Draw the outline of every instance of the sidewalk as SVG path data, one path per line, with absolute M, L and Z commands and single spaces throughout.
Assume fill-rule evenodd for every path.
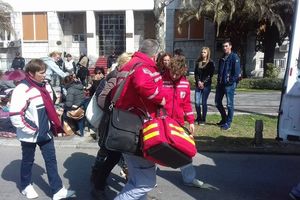
M 84 137 L 80 137 L 76 135 L 59 137 L 55 137 L 55 146 L 59 148 L 86 148 L 84 149 L 91 148 L 99 148 L 97 142 L 90 136 L 90 132 L 87 132 L 86 130 Z M 3 146 L 20 146 L 20 142 L 16 139 L 18 138 L 10 138 L 0 137 L 0 145 Z
M 240 146 L 242 145 L 229 146 L 217 145 L 200 137 L 196 137 L 195 140 L 198 148 L 198 152 L 208 152 L 231 153 L 239 153 L 262 154 L 277 154 L 296 155 L 300 155 L 300 143 L 286 143 L 278 142 L 274 140 L 274 144 L 264 144 L 261 146 L 257 146 L 253 145 L 249 146 Z M 64 148 L 87 149 L 98 149 L 98 143 L 91 137 L 89 132 L 85 132 L 85 137 L 80 137 L 76 135 L 60 137 L 55 137 L 55 144 L 56 148 Z M 20 142 L 15 138 L 8 138 L 0 137 L 0 146 L 7 146 L 20 147 Z

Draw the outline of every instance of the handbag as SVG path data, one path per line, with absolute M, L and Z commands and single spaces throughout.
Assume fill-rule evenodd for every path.
M 63 129 L 64 131 L 66 136 L 70 136 L 74 134 L 74 132 L 68 122 L 64 121 L 63 122 Z
M 122 81 L 118 87 L 109 107 L 109 118 L 106 133 L 104 139 L 104 143 L 106 148 L 113 151 L 118 151 L 123 153 L 134 154 L 138 154 L 140 149 L 140 133 L 142 129 L 143 119 L 138 115 L 132 112 L 114 107 L 115 104 L 119 98 L 121 93 L 128 78 L 127 74 L 127 77 Z M 136 63 L 128 74 L 130 74 L 140 63 Z
M 91 99 L 87 107 L 85 117 L 86 115 L 86 118 L 89 122 L 94 128 L 98 128 L 100 124 L 101 119 L 103 115 L 103 110 L 98 106 L 97 101 L 96 95 L 94 94 Z
M 73 119 L 76 120 L 82 119 L 84 116 L 84 110 L 80 107 L 79 107 L 76 109 L 67 111 L 67 115 L 68 117 Z
M 192 162 L 192 158 L 197 152 L 194 140 L 190 133 L 185 129 L 175 120 L 166 115 L 165 109 L 160 109 L 163 111 L 163 115 L 160 115 L 160 110 L 158 110 L 156 118 L 149 118 L 143 125 L 142 144 L 143 156 L 147 159 L 159 164 L 170 167 L 175 168 L 181 167 L 188 164 Z
M 124 153 L 136 154 L 138 152 L 140 144 L 140 132 L 142 128 L 142 124 L 143 122 L 142 118 L 135 114 L 129 111 L 115 108 L 112 108 L 111 113 L 110 111 L 109 121 L 106 140 L 105 141 L 105 147 L 110 150 L 114 151 L 118 151 Z

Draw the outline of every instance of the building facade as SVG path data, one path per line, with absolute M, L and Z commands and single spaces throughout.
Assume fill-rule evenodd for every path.
M 22 56 L 27 60 L 46 56 L 53 51 L 59 51 L 65 54 L 70 53 L 76 59 L 82 54 L 86 54 L 91 60 L 92 65 L 100 55 L 108 56 L 114 49 L 117 53 L 137 51 L 140 41 L 146 38 L 155 38 L 155 20 L 153 14 L 154 0 L 112 0 L 108 1 L 100 0 L 96 2 L 92 0 L 87 0 L 78 4 L 73 2 L 54 0 L 28 0 L 24 1 L 14 0 L 5 0 L 13 7 L 14 12 L 11 16 L 11 20 L 13 24 L 16 34 L 8 34 L 0 31 L 0 69 L 8 70 L 16 52 L 21 52 Z M 222 38 L 215 38 L 215 25 L 207 19 L 196 20 L 192 20 L 183 27 L 181 33 L 178 32 L 176 25 L 178 21 L 177 17 L 179 13 L 180 0 L 174 0 L 165 8 L 165 43 L 166 51 L 171 53 L 178 48 L 182 49 L 186 57 L 190 71 L 193 71 L 194 66 L 197 59 L 203 46 L 208 46 L 212 52 L 212 59 L 217 63 L 218 58 L 222 56 Z M 263 53 L 255 51 L 255 34 L 249 34 L 247 43 L 246 74 L 250 76 L 262 76 Z M 283 76 L 287 60 L 288 41 L 285 41 L 284 45 L 276 48 L 274 64 L 280 68 Z
M 95 5 L 95 1 L 87 0 L 78 4 L 71 2 L 55 0 L 48 0 L 44 1 L 32 0 L 21 1 L 15 0 L 6 0 L 14 9 L 11 19 L 16 34 L 11 34 L 3 33 L 0 39 L 0 69 L 8 69 L 13 58 L 16 52 L 21 52 L 22 56 L 27 60 L 34 58 L 44 57 L 53 51 L 59 51 L 65 54 L 70 53 L 73 57 L 77 58 L 82 54 L 86 54 L 91 59 L 92 63 L 101 55 L 109 55 L 114 49 L 117 53 L 128 52 L 132 52 L 138 49 L 140 41 L 147 37 L 154 37 L 154 33 L 149 32 L 149 22 L 153 22 L 153 16 L 152 12 L 153 6 L 153 0 L 113 0 L 107 1 L 99 0 Z

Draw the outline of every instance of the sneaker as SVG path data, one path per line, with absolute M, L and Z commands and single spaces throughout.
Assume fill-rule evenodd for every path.
M 291 192 L 290 191 L 289 196 L 294 200 L 300 200 L 300 197 L 298 197 L 294 194 Z
M 225 124 L 226 122 L 222 120 L 220 122 L 216 123 L 218 126 L 221 126 Z
M 226 123 L 220 127 L 222 131 L 223 130 L 230 130 L 231 128 L 229 124 Z
M 75 191 L 71 190 L 67 190 L 66 188 L 62 187 L 60 190 L 53 195 L 53 200 L 58 200 L 70 197 L 74 195 L 75 193 Z
M 37 198 L 38 196 L 38 195 L 34 189 L 31 183 L 30 185 L 28 185 L 23 191 L 22 189 L 22 194 L 26 196 L 26 198 L 31 199 Z
M 204 184 L 205 183 L 197 179 L 195 179 L 190 183 L 185 183 L 184 181 L 184 185 L 187 186 L 191 187 L 202 188 L 202 187 Z
M 122 167 L 121 171 L 120 172 L 121 177 L 125 178 L 127 182 L 128 180 L 128 168 L 126 167 Z
M 201 125 L 205 125 L 206 122 L 204 121 L 199 121 L 198 124 Z

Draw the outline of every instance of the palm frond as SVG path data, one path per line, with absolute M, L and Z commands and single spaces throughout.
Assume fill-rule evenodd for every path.
M 236 10 L 235 11 L 236 6 L 234 1 L 229 1 L 230 9 L 229 21 L 230 20 L 232 20 L 233 14 L 234 14 Z
M 285 25 L 281 17 L 280 16 L 280 15 L 274 13 L 270 19 L 269 19 L 271 24 L 274 24 L 277 28 L 280 36 L 283 36 L 285 33 Z
M 295 2 L 296 1 L 290 0 L 281 0 L 273 2 L 270 6 L 273 8 L 284 8 L 284 7 L 286 8 L 293 9 Z

